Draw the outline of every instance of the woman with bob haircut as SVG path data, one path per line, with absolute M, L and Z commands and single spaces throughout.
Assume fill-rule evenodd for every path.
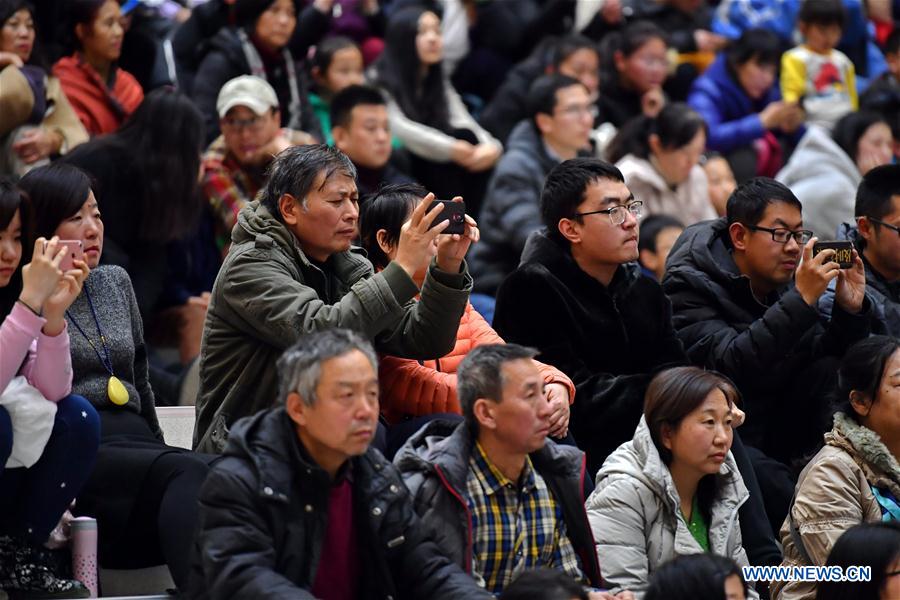
M 150 385 L 143 325 L 128 274 L 120 266 L 100 264 L 104 246 L 104 223 L 87 174 L 72 165 L 58 163 L 32 170 L 19 183 L 33 201 L 36 235 L 82 241 L 85 262 L 91 270 L 80 293 L 65 313 L 70 339 L 73 392 L 87 398 L 100 415 L 100 444 L 95 465 L 76 502 L 75 513 L 97 518 L 99 562 L 101 567 L 127 569 L 166 564 L 177 587 L 184 590 L 187 582 L 197 517 L 199 490 L 215 457 L 199 454 L 165 444 L 156 412 L 154 392 Z
M 596 477 L 596 488 L 585 503 L 604 580 L 614 592 L 630 590 L 641 600 L 646 592 L 650 577 L 665 563 L 679 556 L 707 552 L 729 557 L 740 567 L 749 565 L 742 543 L 738 510 L 750 498 L 731 451 L 738 391 L 724 376 L 694 367 L 679 367 L 663 371 L 653 378 L 645 394 L 644 413 L 632 440 L 622 445 L 607 458 Z M 756 592 L 751 590 L 749 598 L 757 598 Z
M 784 551 L 784 566 L 822 566 L 841 535 L 853 526 L 862 523 L 900 520 L 900 366 L 900 339 L 886 336 L 872 336 L 853 345 L 844 356 L 838 374 L 838 405 L 832 430 L 824 436 L 825 444 L 800 474 L 793 503 L 780 532 Z M 813 600 L 817 591 L 813 582 L 779 582 L 772 584 L 773 598 L 784 600 Z
M 656 117 L 639 116 L 621 128 L 610 144 L 608 157 L 620 170 L 630 191 L 643 203 L 645 214 L 665 214 L 678 218 L 687 226 L 703 220 L 716 218 L 717 214 L 709 198 L 708 179 L 699 162 L 706 144 L 707 128 L 701 116 L 684 103 L 671 103 L 664 106 Z

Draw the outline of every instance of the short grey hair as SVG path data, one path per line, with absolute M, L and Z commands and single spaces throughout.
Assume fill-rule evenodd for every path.
M 357 175 L 357 169 L 347 155 L 332 146 L 321 144 L 292 146 L 277 154 L 267 171 L 267 182 L 259 193 L 260 202 L 278 221 L 282 220 L 279 208 L 280 198 L 286 194 L 290 194 L 301 202 L 301 207 L 306 208 L 307 196 L 314 185 L 320 173 L 324 172 L 326 183 L 334 174 L 341 174 L 355 180 Z
M 502 401 L 502 393 L 504 384 L 502 368 L 505 363 L 515 360 L 534 358 L 538 352 L 533 348 L 512 344 L 489 344 L 476 347 L 466 355 L 457 370 L 457 394 L 466 422 L 477 431 L 478 422 L 474 415 L 474 404 L 477 399 L 484 398 L 498 402 Z
M 357 333 L 346 329 L 333 329 L 307 335 L 283 353 L 277 363 L 279 379 L 279 402 L 284 404 L 289 394 L 295 392 L 301 396 L 305 404 L 312 406 L 316 399 L 316 391 L 321 375 L 321 364 L 327 360 L 345 355 L 355 350 L 363 352 L 377 374 L 378 360 L 372 344 Z

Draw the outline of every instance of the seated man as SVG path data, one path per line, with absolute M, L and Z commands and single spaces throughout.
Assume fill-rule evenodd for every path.
M 638 259 L 638 218 L 641 213 L 641 202 L 633 197 L 616 167 L 594 158 L 575 158 L 555 166 L 548 176 L 541 195 L 541 212 L 546 229 L 532 234 L 526 245 L 520 266 L 505 281 L 498 292 L 494 328 L 507 342 L 525 344 L 539 349 L 539 360 L 557 367 L 573 380 L 577 391 L 571 411 L 570 429 L 579 447 L 586 451 L 591 475 L 595 473 L 612 450 L 631 438 L 643 412 L 644 391 L 657 370 L 686 363 L 686 356 L 672 328 L 670 303 L 657 282 L 641 275 Z
M 530 89 L 528 99 L 531 117 L 518 123 L 508 139 L 505 152 L 491 178 L 479 218 L 483 235 L 481 243 L 473 249 L 470 261 L 475 280 L 475 292 L 493 297 L 505 277 L 517 267 L 528 236 L 541 227 L 540 200 L 544 180 L 552 168 L 560 162 L 586 153 L 593 124 L 595 107 L 585 86 L 576 79 L 558 74 L 539 77 Z
M 457 425 L 444 421 L 432 421 L 410 439 L 394 459 L 413 497 L 415 507 L 426 525 L 437 532 L 438 544 L 458 565 L 470 573 L 491 592 L 498 595 L 521 571 L 546 565 L 584 583 L 600 585 L 600 574 L 595 550 L 584 507 L 584 454 L 574 447 L 558 445 L 547 438 L 552 407 L 543 396 L 544 381 L 534 360 L 536 351 L 513 344 L 487 344 L 470 350 L 458 369 L 458 394 L 465 421 Z
M 438 235 L 450 224 L 446 219 L 431 228 L 440 206 L 425 214 L 434 196 L 428 194 L 402 229 L 396 258 L 377 274 L 361 250 L 350 246 L 356 236 L 359 211 L 354 166 L 338 149 L 322 145 L 293 146 L 276 156 L 260 200 L 242 209 L 232 236 L 233 243 L 213 287 L 205 325 L 200 367 L 201 383 L 193 445 L 206 451 L 222 452 L 230 425 L 239 418 L 269 407 L 275 394 L 276 380 L 273 365 L 278 355 L 304 334 L 340 326 L 354 330 L 373 340 L 379 352 L 420 359 L 432 359 L 445 355 L 453 348 L 460 319 L 467 303 L 472 281 L 462 260 L 472 240 L 477 240 L 478 232 L 471 218 L 463 235 Z M 414 273 L 428 267 L 421 292 L 413 279 Z
M 312 335 L 286 351 L 279 361 L 279 406 L 241 420 L 235 427 L 224 458 L 215 465 L 202 488 L 189 597 L 195 599 L 241 599 L 284 598 L 309 599 L 384 598 L 487 599 L 491 598 L 443 554 L 425 527 L 421 527 L 399 473 L 377 450 L 369 448 L 378 422 L 377 360 L 372 345 L 353 332 L 337 329 Z
M 357 170 L 357 185 L 361 199 L 376 192 L 382 184 L 413 183 L 412 179 L 391 163 L 392 154 L 391 135 L 385 99 L 379 90 L 370 86 L 352 85 L 340 91 L 332 100 L 330 107 L 331 131 L 335 146 L 350 158 Z
M 855 265 L 844 271 L 832 259 L 834 250 L 824 250 L 813 257 L 814 237 L 803 226 L 800 202 L 788 188 L 772 179 L 757 177 L 739 186 L 727 201 L 727 217 L 694 225 L 685 230 L 671 251 L 663 284 L 673 306 L 673 323 L 692 363 L 724 373 L 738 385 L 748 417 L 741 434 L 746 442 L 775 461 L 757 453 L 751 454 L 765 496 L 770 520 L 778 526 L 784 518 L 793 492 L 793 475 L 775 460 L 787 465 L 819 446 L 830 415 L 828 397 L 833 387 L 836 362 L 850 344 L 870 334 L 871 301 L 865 300 L 865 274 L 862 260 L 854 254 Z M 830 281 L 836 279 L 835 306 L 831 320 L 822 323 L 815 307 Z
M 202 158 L 202 189 L 214 213 L 216 238 L 221 250 L 227 248 L 239 211 L 253 200 L 264 183 L 266 170 L 275 155 L 292 145 L 317 143 L 308 133 L 280 127 L 280 115 L 278 98 L 272 86 L 262 78 L 245 75 L 229 80 L 220 90 L 216 105 L 222 133 L 208 148 Z
M 858 189 L 855 207 L 856 227 L 844 223 L 840 237 L 852 241 L 860 253 L 865 266 L 867 294 L 873 302 L 874 315 L 872 325 L 873 333 L 900 337 L 900 165 L 884 165 L 868 172 L 863 178 Z M 830 318 L 834 300 L 834 286 L 830 285 L 819 304 L 820 311 L 826 318 Z
M 622 174 L 614 165 L 595 159 L 576 158 L 557 165 L 548 175 L 541 197 L 541 210 L 546 229 L 533 234 L 524 249 L 522 265 L 500 286 L 494 327 L 506 341 L 538 347 L 540 360 L 560 369 L 574 380 L 577 392 L 571 409 L 570 430 L 579 446 L 586 452 L 590 475 L 596 474 L 608 454 L 632 437 L 643 413 L 644 395 L 651 378 L 661 369 L 686 364 L 687 358 L 672 326 L 670 302 L 657 281 L 642 275 L 638 263 L 638 219 L 642 207 L 625 185 Z M 752 564 L 780 564 L 780 554 L 765 515 L 753 472 L 737 433 L 732 449 L 752 497 L 741 509 L 742 534 Z

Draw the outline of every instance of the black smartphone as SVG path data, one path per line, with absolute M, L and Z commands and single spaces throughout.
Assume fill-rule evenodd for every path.
M 827 249 L 831 249 L 835 251 L 832 261 L 839 263 L 841 269 L 847 269 L 853 267 L 853 244 L 849 241 L 825 241 L 817 242 L 813 247 L 813 256 L 817 255 L 820 251 Z
M 444 229 L 442 233 L 447 234 L 465 234 L 465 202 L 456 202 L 449 200 L 435 200 L 430 205 L 427 212 L 431 212 L 438 204 L 443 205 L 443 209 L 435 218 L 432 222 L 431 227 L 434 227 L 445 220 L 449 220 L 449 225 Z

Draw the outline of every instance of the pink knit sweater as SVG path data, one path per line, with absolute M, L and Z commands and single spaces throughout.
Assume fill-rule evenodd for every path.
M 67 396 L 71 392 L 72 373 L 68 331 L 64 329 L 59 335 L 52 337 L 44 335 L 41 331 L 46 320 L 34 314 L 27 308 L 17 302 L 10 313 L 0 325 L 0 394 L 6 388 L 14 377 L 21 375 L 47 399 L 56 402 Z

